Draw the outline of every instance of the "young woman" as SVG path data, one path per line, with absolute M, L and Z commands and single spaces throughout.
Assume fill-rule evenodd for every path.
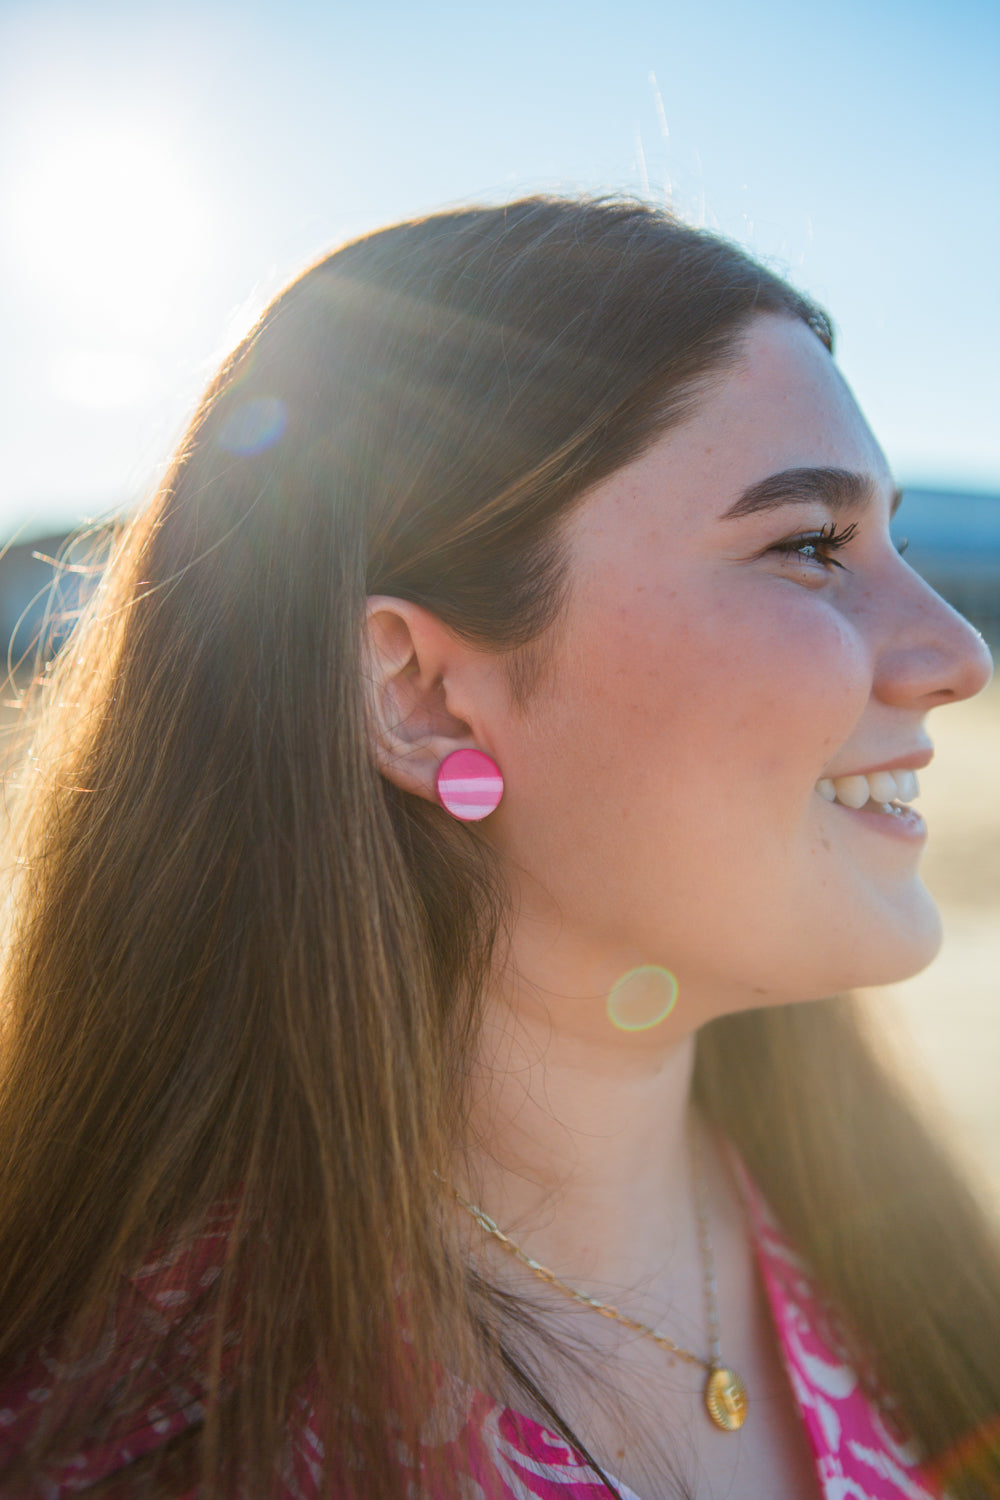
M 925 826 L 908 804 L 932 751 L 926 713 L 979 691 L 990 671 L 982 642 L 907 566 L 888 537 L 894 490 L 885 460 L 833 363 L 825 316 L 736 247 L 636 203 L 533 200 L 388 228 L 319 262 L 278 298 L 210 387 L 162 491 L 122 535 L 89 614 L 44 681 L 45 709 L 22 791 L 6 977 L 0 1108 L 0 1490 L 9 1496 L 643 1497 L 978 1497 L 1000 1494 L 1000 1256 L 976 1202 L 877 1058 L 844 991 L 911 975 L 935 954 L 938 918 L 917 873 Z

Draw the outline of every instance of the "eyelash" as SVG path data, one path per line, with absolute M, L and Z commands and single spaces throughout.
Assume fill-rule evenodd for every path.
M 820 529 L 796 535 L 774 545 L 771 550 L 785 556 L 794 557 L 807 547 L 812 547 L 814 551 L 812 558 L 800 557 L 800 561 L 815 561 L 825 568 L 844 568 L 844 564 L 838 561 L 832 554 L 842 548 L 853 539 L 858 529 L 856 521 L 838 532 L 834 523 L 830 522 Z

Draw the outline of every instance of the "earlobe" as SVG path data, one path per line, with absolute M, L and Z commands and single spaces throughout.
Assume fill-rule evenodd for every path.
M 438 801 L 436 784 L 439 765 L 456 750 L 472 748 L 476 742 L 468 723 L 450 710 L 446 685 L 450 663 L 461 648 L 447 628 L 430 612 L 407 601 L 376 595 L 368 600 L 364 648 L 368 714 L 374 752 L 380 773 L 396 786 L 431 801 Z

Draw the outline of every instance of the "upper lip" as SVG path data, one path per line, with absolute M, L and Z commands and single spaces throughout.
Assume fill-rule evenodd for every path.
M 867 776 L 877 772 L 904 769 L 916 771 L 923 769 L 930 764 L 934 754 L 933 747 L 928 746 L 897 755 L 866 767 L 825 771 L 823 779 L 836 780 L 849 776 Z

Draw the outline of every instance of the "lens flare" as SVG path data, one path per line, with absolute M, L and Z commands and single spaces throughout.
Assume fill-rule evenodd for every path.
M 925 1467 L 925 1473 L 930 1481 L 949 1491 L 954 1483 L 962 1477 L 989 1479 L 995 1472 L 1000 1453 L 1000 1417 L 993 1417 L 968 1433 L 941 1457 Z
M 273 397 L 260 397 L 245 401 L 234 409 L 224 422 L 218 437 L 218 444 L 227 452 L 240 456 L 249 456 L 262 452 L 280 439 L 287 425 L 287 412 L 283 401 Z
M 609 993 L 607 1001 L 607 1014 L 612 1024 L 618 1029 L 631 1032 L 647 1030 L 659 1024 L 669 1016 L 675 1006 L 679 986 L 674 975 L 668 970 L 659 966 L 645 965 L 630 970 L 617 980 Z

